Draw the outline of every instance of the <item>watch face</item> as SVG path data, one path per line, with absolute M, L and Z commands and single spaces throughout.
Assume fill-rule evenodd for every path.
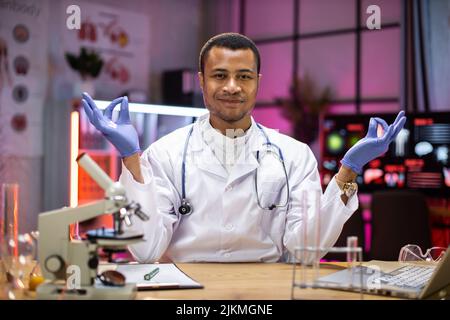
M 346 196 L 349 197 L 350 197 L 356 192 L 357 188 L 357 184 L 355 183 L 346 183 L 344 186 L 343 190 Z
M 355 190 L 349 189 L 347 189 L 345 193 L 347 197 L 351 197 L 355 192 Z

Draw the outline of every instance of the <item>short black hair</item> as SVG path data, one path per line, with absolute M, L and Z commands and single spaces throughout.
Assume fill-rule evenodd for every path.
M 260 74 L 260 68 L 261 60 L 259 52 L 255 44 L 252 40 L 245 36 L 241 34 L 237 33 L 223 33 L 215 36 L 208 40 L 205 44 L 201 50 L 199 58 L 199 71 L 204 73 L 204 67 L 206 58 L 209 52 L 213 47 L 217 47 L 226 48 L 233 50 L 244 49 L 251 49 L 255 55 L 257 68 L 257 73 Z

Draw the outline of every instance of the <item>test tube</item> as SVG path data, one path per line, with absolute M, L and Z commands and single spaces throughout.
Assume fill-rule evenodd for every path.
M 300 233 L 301 238 L 300 245 L 303 248 L 302 253 L 301 260 L 302 258 L 302 263 L 305 263 L 306 253 L 306 249 L 308 245 L 308 210 L 307 195 L 307 191 L 303 189 L 301 197 L 301 217 L 302 221 Z
M 348 236 L 347 239 L 347 248 L 346 246 L 347 254 L 347 267 L 351 269 L 351 286 L 355 286 L 360 289 L 360 298 L 363 299 L 362 286 L 363 288 L 363 271 L 360 267 L 358 268 L 355 267 L 358 260 L 359 260 L 361 264 L 361 252 L 357 252 L 358 246 L 358 236 Z
M 306 265 L 312 264 L 314 270 L 313 274 L 318 274 L 319 270 L 320 259 L 322 251 L 321 244 L 320 227 L 321 223 L 320 210 L 321 190 L 301 190 L 301 215 L 300 238 L 300 257 L 302 268 L 302 277 L 306 280 Z
M 300 232 L 299 236 L 300 236 L 299 246 L 300 278 L 300 286 L 304 288 L 308 286 L 306 259 L 308 255 L 307 249 L 308 243 L 307 244 L 308 234 L 308 216 L 307 191 L 302 189 L 301 194 L 301 198 L 300 213 L 301 219 Z
M 321 238 L 321 225 L 320 202 L 322 193 L 321 190 L 313 190 L 309 192 L 312 198 L 312 206 L 310 214 L 313 214 L 313 219 L 310 220 L 313 221 L 313 234 L 314 236 L 312 246 L 314 250 L 312 255 L 313 261 L 313 268 L 315 276 L 315 280 L 319 278 L 320 272 L 320 259 L 322 255 Z
M 358 246 L 358 237 L 354 236 L 350 236 L 348 237 L 347 238 L 347 247 L 348 251 L 347 252 L 347 261 L 348 263 L 352 263 L 358 260 L 358 256 L 356 250 L 356 249 Z

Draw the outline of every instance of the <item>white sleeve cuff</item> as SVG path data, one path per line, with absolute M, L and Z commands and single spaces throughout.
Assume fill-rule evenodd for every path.
M 129 187 L 135 190 L 144 191 L 148 191 L 151 187 L 152 179 L 152 175 L 153 177 L 151 166 L 140 159 L 141 171 L 144 181 L 144 183 L 141 183 L 135 180 L 132 174 L 122 162 L 122 173 L 119 180 L 125 187 Z
M 348 199 L 347 204 L 344 204 L 341 198 L 341 196 L 342 192 L 337 183 L 335 179 L 336 178 L 333 178 L 328 185 L 326 189 L 325 194 L 328 195 L 324 198 L 329 199 L 329 201 L 333 201 L 336 197 L 339 198 L 340 207 L 341 207 L 343 213 L 349 217 L 350 216 L 357 210 L 359 205 L 358 200 L 357 192 L 350 197 Z

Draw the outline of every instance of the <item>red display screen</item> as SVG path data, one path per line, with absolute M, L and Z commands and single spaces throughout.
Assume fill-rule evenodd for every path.
M 390 145 L 389 150 L 384 154 L 368 163 L 357 180 L 361 191 L 372 191 L 384 189 L 419 189 L 431 195 L 442 196 L 450 196 L 450 113 L 431 113 L 429 114 L 407 114 L 407 121 L 404 128 Z M 340 165 L 340 161 L 345 154 L 347 150 L 366 135 L 367 129 L 371 117 L 381 117 L 389 124 L 394 121 L 396 114 L 384 114 L 382 115 L 342 115 L 328 116 L 324 118 L 321 141 L 321 163 L 320 167 L 323 185 L 327 184 L 338 170 Z M 381 125 L 378 131 L 378 135 L 383 135 Z

